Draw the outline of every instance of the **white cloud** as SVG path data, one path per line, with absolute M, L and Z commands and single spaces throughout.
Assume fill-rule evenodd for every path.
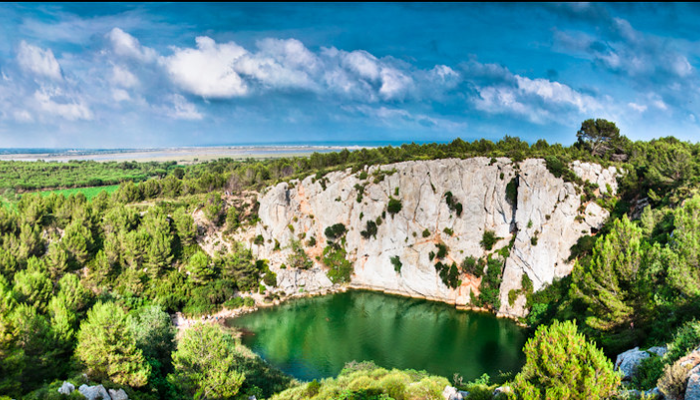
M 208 37 L 196 37 L 197 49 L 176 49 L 173 55 L 164 58 L 163 62 L 172 80 L 183 89 L 190 93 L 207 98 L 229 98 L 246 95 L 249 87 L 234 69 L 233 65 L 235 61 L 248 53 L 245 49 L 234 43 L 218 44 L 212 39 Z
M 641 113 L 646 111 L 648 107 L 646 105 L 642 105 L 635 103 L 632 102 L 628 103 L 628 106 L 634 110 Z
M 20 65 L 24 70 L 29 71 L 36 75 L 49 78 L 57 81 L 62 80 L 62 75 L 60 66 L 51 49 L 42 50 L 41 48 L 27 44 L 24 40 L 20 44 L 17 58 Z
M 93 115 L 89 108 L 82 102 L 69 101 L 63 102 L 56 101 L 57 98 L 63 97 L 61 91 L 56 89 L 43 89 L 35 92 L 33 97 L 38 104 L 40 109 L 52 115 L 58 116 L 67 120 L 73 121 L 80 120 L 93 120 Z
M 172 103 L 172 107 L 166 110 L 166 114 L 171 117 L 176 119 L 191 120 L 199 120 L 203 119 L 203 115 L 199 113 L 195 105 L 188 102 L 182 95 L 176 94 L 169 97 Z
M 595 99 L 590 96 L 579 93 L 575 91 L 568 86 L 558 82 L 554 82 L 544 79 L 531 79 L 515 75 L 518 87 L 522 93 L 529 94 L 533 94 L 550 103 L 567 104 L 575 107 L 582 113 L 598 110 L 602 107 Z
M 116 88 L 112 90 L 112 98 L 116 101 L 118 102 L 131 100 L 131 96 L 129 94 L 126 90 Z
M 110 79 L 111 83 L 116 86 L 120 86 L 126 88 L 131 88 L 137 86 L 139 82 L 138 78 L 127 69 L 121 66 L 115 65 L 112 69 L 112 75 Z
M 13 116 L 16 121 L 21 122 L 32 122 L 35 120 L 32 116 L 28 111 L 24 110 L 17 110 L 13 112 Z
M 147 62 L 154 61 L 158 54 L 152 49 L 141 45 L 139 41 L 135 38 L 121 29 L 114 27 L 106 36 L 111 42 L 114 53 L 120 56 L 130 57 L 142 61 Z
M 347 111 L 356 112 L 375 118 L 384 125 L 395 127 L 409 127 L 414 128 L 419 127 L 423 128 L 436 129 L 442 131 L 450 131 L 452 132 L 466 129 L 467 124 L 460 122 L 456 122 L 445 119 L 432 117 L 421 113 L 416 114 L 404 109 L 390 108 L 383 106 L 375 108 L 365 105 L 349 108 L 345 108 Z

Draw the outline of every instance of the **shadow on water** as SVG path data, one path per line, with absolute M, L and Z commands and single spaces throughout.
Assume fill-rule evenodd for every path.
M 500 372 L 517 372 L 525 360 L 521 350 L 526 338 L 526 332 L 512 321 L 497 318 L 490 314 L 456 310 L 452 305 L 364 291 L 350 291 L 326 296 L 301 299 L 288 302 L 274 308 L 266 309 L 226 321 L 228 325 L 244 329 L 241 341 L 269 362 L 298 379 L 308 380 L 337 375 L 348 361 L 374 360 L 380 367 L 425 370 L 451 379 L 456 372 L 467 380 L 475 379 L 485 372 L 495 378 Z

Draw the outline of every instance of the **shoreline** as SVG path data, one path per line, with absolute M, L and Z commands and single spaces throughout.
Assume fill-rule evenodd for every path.
M 170 315 L 175 327 L 179 332 L 192 326 L 198 323 L 216 323 L 225 326 L 228 319 L 232 319 L 255 312 L 263 308 L 270 308 L 278 306 L 290 300 L 301 299 L 347 292 L 350 290 L 367 291 L 408 298 L 420 299 L 454 306 L 456 310 L 484 313 L 493 315 L 497 318 L 510 319 L 520 327 L 525 328 L 530 327 L 514 317 L 506 314 L 495 312 L 487 308 L 468 305 L 458 305 L 454 303 L 450 303 L 438 298 L 430 298 L 423 296 L 414 296 L 404 293 L 395 291 L 379 289 L 360 285 L 347 284 L 345 285 L 335 285 L 332 287 L 320 290 L 308 292 L 299 292 L 283 296 L 268 303 L 261 301 L 262 296 L 257 294 L 252 296 L 256 302 L 254 306 L 231 309 L 224 308 L 213 314 L 200 316 L 199 318 L 189 318 L 180 311 Z

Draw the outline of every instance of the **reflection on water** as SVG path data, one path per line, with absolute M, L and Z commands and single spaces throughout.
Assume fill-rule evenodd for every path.
M 327 296 L 295 300 L 274 308 L 266 309 L 227 321 L 230 325 L 244 328 L 251 333 L 243 335 L 243 342 L 265 359 L 298 379 L 307 380 L 337 375 L 347 361 L 373 360 L 381 367 L 423 370 L 450 378 L 457 372 L 468 381 L 488 372 L 494 378 L 499 372 L 518 371 L 524 360 L 521 350 L 525 340 L 525 331 L 509 320 L 499 319 L 489 314 L 460 311 L 445 304 L 363 291 L 351 291 Z

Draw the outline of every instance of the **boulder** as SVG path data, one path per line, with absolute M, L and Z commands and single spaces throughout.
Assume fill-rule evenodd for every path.
M 65 395 L 69 395 L 75 390 L 75 386 L 71 383 L 67 381 L 64 381 L 62 385 L 58 390 L 58 392 Z
M 621 371 L 623 374 L 623 380 L 631 380 L 635 376 L 640 363 L 644 359 L 650 357 L 649 353 L 641 350 L 637 347 L 634 348 L 618 355 L 615 364 L 615 369 Z
M 666 347 L 667 346 L 655 346 L 657 347 L 652 347 L 646 350 L 649 354 L 650 353 L 654 354 L 660 357 L 664 356 L 667 352 L 668 351 Z
M 700 366 L 696 366 L 689 372 L 685 395 L 684 400 L 700 400 Z
M 79 392 L 89 400 L 99 400 L 97 399 L 106 400 L 112 400 L 109 394 L 103 385 L 90 386 L 83 384 L 78 388 Z
M 126 393 L 123 389 L 116 390 L 112 389 L 109 389 L 109 394 L 112 400 L 127 400 L 129 399 L 127 394 Z
M 463 400 L 464 398 L 460 391 L 459 391 L 454 387 L 447 385 L 449 386 L 446 386 L 442 393 L 443 398 L 446 400 Z

